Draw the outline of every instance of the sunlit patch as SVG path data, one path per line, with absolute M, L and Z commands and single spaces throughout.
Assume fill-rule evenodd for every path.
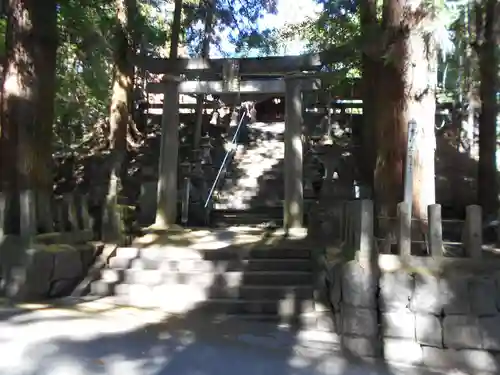
M 233 178 L 227 177 L 229 181 L 217 195 L 217 201 L 215 208 L 247 209 L 251 207 L 251 201 L 255 199 L 260 193 L 261 180 L 267 175 L 272 176 L 271 173 L 284 158 L 284 144 L 282 140 L 276 139 L 276 136 L 284 133 L 285 126 L 283 122 L 269 123 L 256 122 L 250 126 L 253 129 L 260 131 L 269 135 L 268 139 L 258 138 L 245 148 L 239 148 L 234 157 L 233 163 L 237 175 Z
M 22 309 L 32 310 L 36 310 L 48 308 L 51 306 L 49 304 L 35 303 L 22 303 L 15 306 Z

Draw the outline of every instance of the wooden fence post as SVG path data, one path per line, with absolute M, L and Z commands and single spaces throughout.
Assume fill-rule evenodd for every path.
M 342 203 L 332 203 L 333 207 L 331 208 L 332 212 L 332 219 L 334 227 L 334 231 L 333 232 L 336 237 L 338 236 L 341 237 L 343 232 L 343 227 L 344 227 L 343 223 L 344 219 L 344 211 Z M 340 238 L 334 238 L 335 242 Z
M 79 200 L 80 204 L 80 211 L 82 227 L 83 230 L 91 230 L 93 229 L 92 224 L 92 219 L 89 212 L 88 203 L 88 196 L 86 195 L 81 195 Z
M 373 202 L 370 200 L 360 200 L 360 231 L 359 236 L 360 240 L 359 253 L 360 258 L 370 260 L 375 259 L 377 254 L 374 253 L 376 248 L 374 245 L 374 217 Z
M 5 194 L 6 193 L 0 192 L 0 240 L 1 242 L 4 236 L 5 226 L 5 220 L 7 205 L 7 200 Z
M 357 200 L 351 202 L 353 207 L 352 212 L 352 238 L 353 246 L 356 251 L 361 248 L 361 201 Z
M 497 212 L 497 230 L 496 228 L 497 234 L 497 246 L 500 246 L 500 208 Z
M 64 202 L 65 210 L 67 214 L 68 220 L 71 227 L 71 231 L 76 231 L 79 229 L 76 208 L 75 206 L 74 195 L 70 193 L 66 193 L 68 194 L 64 194 L 63 198 Z
M 398 204 L 398 229 L 397 233 L 398 247 L 398 252 L 400 256 L 411 256 L 411 218 L 412 218 L 409 204 L 402 202 Z
M 37 230 L 36 219 L 36 214 L 35 209 L 36 207 L 34 191 L 30 190 L 22 190 L 20 193 L 20 218 L 20 234 L 22 238 L 29 242 L 30 242 L 36 234 Z
M 440 257 L 444 256 L 443 249 L 442 228 L 441 205 L 437 204 L 433 204 L 428 206 L 428 236 L 430 252 L 431 256 L 436 257 Z
M 343 241 L 346 246 L 350 246 L 352 226 L 352 206 L 350 201 L 346 201 L 345 204 L 343 224 Z
M 466 217 L 464 231 L 464 244 L 465 252 L 468 257 L 475 258 L 482 258 L 482 210 L 480 206 L 476 205 L 471 205 L 466 207 Z
M 66 220 L 64 206 L 64 202 L 59 198 L 55 198 L 53 201 L 53 211 L 55 222 L 55 227 L 54 225 L 55 231 L 56 231 L 61 233 L 66 231 Z
M 37 226 L 42 232 L 46 233 L 50 233 L 54 232 L 54 222 L 53 218 L 51 196 L 51 192 L 43 190 L 38 190 L 35 195 L 36 205 L 36 218 Z

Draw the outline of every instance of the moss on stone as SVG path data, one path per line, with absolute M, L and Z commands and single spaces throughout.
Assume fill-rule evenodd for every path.
M 34 244 L 34 249 L 38 251 L 52 252 L 52 253 L 56 252 L 73 251 L 78 251 L 78 249 L 68 244 Z

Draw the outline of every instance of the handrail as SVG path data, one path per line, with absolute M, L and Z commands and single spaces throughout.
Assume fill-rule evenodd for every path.
M 207 196 L 204 206 L 205 209 L 207 209 L 212 199 L 218 184 L 221 179 L 225 174 L 226 169 L 227 165 L 226 165 L 233 151 L 244 119 L 247 114 L 247 109 L 245 109 L 241 117 L 234 135 L 231 141 L 230 148 L 226 153 L 215 179 Z

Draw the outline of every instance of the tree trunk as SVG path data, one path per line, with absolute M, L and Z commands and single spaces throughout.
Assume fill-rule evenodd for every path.
M 37 194 L 37 222 L 42 232 L 49 232 L 53 230 L 53 223 L 51 205 L 51 200 L 53 189 L 53 177 L 52 170 L 53 166 L 52 151 L 55 95 L 56 89 L 56 63 L 58 43 L 57 10 L 56 0 L 46 0 L 42 6 L 38 6 L 39 10 L 34 18 L 34 25 L 41 42 L 37 45 L 35 68 L 39 77 L 37 109 L 37 133 L 35 137 L 37 141 L 35 144 L 38 163 L 36 180 Z
M 1 154 L 0 167 L 4 190 L 14 195 L 10 200 L 11 205 L 8 220 L 11 224 L 9 230 L 16 232 L 27 230 L 31 233 L 37 228 L 33 209 L 35 205 L 33 192 L 38 188 L 47 189 L 52 183 L 50 165 L 51 150 L 50 146 L 53 111 L 54 87 L 53 81 L 55 69 L 55 62 L 52 54 L 56 45 L 54 41 L 55 13 L 55 2 L 43 3 L 33 0 L 10 0 L 8 4 L 8 28 L 6 38 L 6 57 L 2 95 Z M 25 195 L 24 203 L 21 210 L 19 206 L 19 193 L 30 190 L 30 194 Z
M 361 141 L 362 157 L 360 165 L 362 182 L 369 187 L 373 195 L 374 185 L 374 174 L 376 162 L 376 146 L 373 140 L 375 139 L 375 127 L 374 120 L 376 117 L 377 103 L 376 101 L 379 96 L 380 87 L 378 84 L 378 79 L 380 59 L 374 57 L 363 51 L 362 58 L 362 81 L 363 119 Z M 360 11 L 361 31 L 364 41 L 368 40 L 375 31 L 380 29 L 377 17 L 377 5 L 375 0 L 365 0 L 360 3 Z
M 174 185 L 177 187 L 177 174 L 173 177 L 169 173 L 169 168 L 173 165 L 177 165 L 177 159 L 164 156 L 168 149 L 173 150 L 169 145 L 169 140 L 178 144 L 178 130 L 174 137 L 168 134 L 170 130 L 175 131 L 167 125 L 171 119 L 168 112 L 169 108 L 173 110 L 178 107 L 178 94 L 171 98 L 168 92 L 168 88 L 165 88 L 164 95 L 161 136 L 162 140 L 160 147 L 160 157 L 158 173 L 158 191 L 156 212 L 155 225 L 158 228 L 164 228 L 175 223 L 176 213 L 168 210 L 168 201 L 170 198 L 168 187 Z M 169 54 L 170 59 L 176 59 L 178 56 L 178 51 L 181 28 L 182 6 L 182 0 L 175 0 L 175 6 L 171 37 L 171 42 Z M 173 181 L 171 185 L 165 181 Z M 171 106 L 175 104 L 175 108 Z
M 473 157 L 472 153 L 474 144 L 474 131 L 475 123 L 476 101 L 474 93 L 476 91 L 474 75 L 477 65 L 477 60 L 474 55 L 471 45 L 472 40 L 471 17 L 471 7 L 469 3 L 466 9 L 464 11 L 464 46 L 463 50 L 464 54 L 463 59 L 463 64 L 464 78 L 462 81 L 462 100 L 467 103 L 466 113 L 462 113 L 461 119 L 460 138 L 461 152 L 466 152 Z
M 402 8 L 403 4 L 395 0 L 388 0 L 384 5 L 384 11 L 382 23 L 382 33 L 396 36 L 391 47 L 391 56 L 381 64 L 379 74 L 380 82 L 391 82 L 391 85 L 384 86 L 384 95 L 378 97 L 377 104 L 378 108 L 375 119 L 376 133 L 377 157 L 374 183 L 378 215 L 392 217 L 396 216 L 396 207 L 398 202 L 402 201 L 403 195 L 403 170 L 406 148 L 406 136 L 407 120 L 404 116 L 405 98 L 405 91 L 402 65 L 404 57 L 404 39 L 401 32 L 400 26 L 402 15 Z M 389 228 L 381 228 L 385 235 L 389 235 Z
M 407 120 L 415 120 L 417 124 L 417 130 L 414 148 L 416 152 L 413 158 L 414 171 L 413 176 L 413 213 L 419 221 L 425 235 L 427 231 L 427 214 L 428 206 L 435 203 L 435 152 L 436 148 L 435 127 L 436 99 L 437 73 L 437 53 L 436 46 L 432 38 L 425 34 L 420 30 L 415 28 L 410 30 L 410 35 L 407 41 L 407 55 L 405 81 L 405 86 L 408 100 L 406 116 Z
M 480 3 L 476 7 L 476 22 L 478 42 L 477 46 L 479 57 L 481 110 L 479 125 L 479 153 L 478 176 L 478 201 L 482 208 L 485 215 L 496 213 L 498 202 L 498 187 L 496 162 L 497 118 L 497 101 L 496 97 L 498 89 L 498 59 L 496 55 L 495 24 L 497 0 L 487 0 L 484 8 Z
M 133 90 L 133 66 L 130 58 L 132 39 L 131 10 L 134 6 L 134 0 L 115 0 L 117 24 L 114 39 L 114 68 L 110 114 L 110 132 L 111 166 L 109 184 L 104 215 L 103 234 L 104 239 L 110 241 L 120 241 L 122 233 L 122 221 L 117 199 L 120 188 L 120 178 L 122 165 L 126 156 L 127 144 L 127 133 L 130 115 L 129 110 L 130 96 Z
M 175 0 L 175 6 L 172 26 L 171 31 L 172 29 L 171 37 L 170 56 L 169 54 L 170 59 L 176 59 L 178 56 L 178 52 L 180 36 L 181 27 L 182 7 L 183 0 Z
M 201 56 L 203 58 L 208 58 L 210 51 L 210 43 L 212 39 L 213 25 L 213 17 L 215 4 L 215 0 L 201 0 L 200 3 L 205 7 L 206 11 L 205 21 L 204 38 L 202 43 Z M 193 145 L 193 149 L 198 149 L 200 144 L 202 132 L 203 120 L 203 107 L 205 96 L 203 95 L 198 95 L 197 97 L 195 113 L 196 113 L 196 121 L 195 125 Z
M 435 48 L 430 37 L 423 32 L 423 24 L 432 18 L 432 12 L 427 10 L 421 2 L 407 2 L 396 0 L 387 0 L 384 5 L 383 20 L 383 29 L 388 42 L 385 53 L 386 60 L 379 78 L 392 83 L 384 87 L 385 98 L 381 99 L 377 120 L 377 164 L 375 178 L 376 194 L 382 213 L 392 217 L 396 216 L 396 207 L 403 197 L 404 166 L 406 157 L 408 124 L 411 119 L 417 122 L 417 133 L 412 161 L 413 167 L 413 213 L 419 221 L 422 232 L 426 232 L 427 209 L 428 205 L 435 203 L 435 174 L 434 170 L 435 136 L 434 130 L 435 122 L 435 94 L 437 65 Z

